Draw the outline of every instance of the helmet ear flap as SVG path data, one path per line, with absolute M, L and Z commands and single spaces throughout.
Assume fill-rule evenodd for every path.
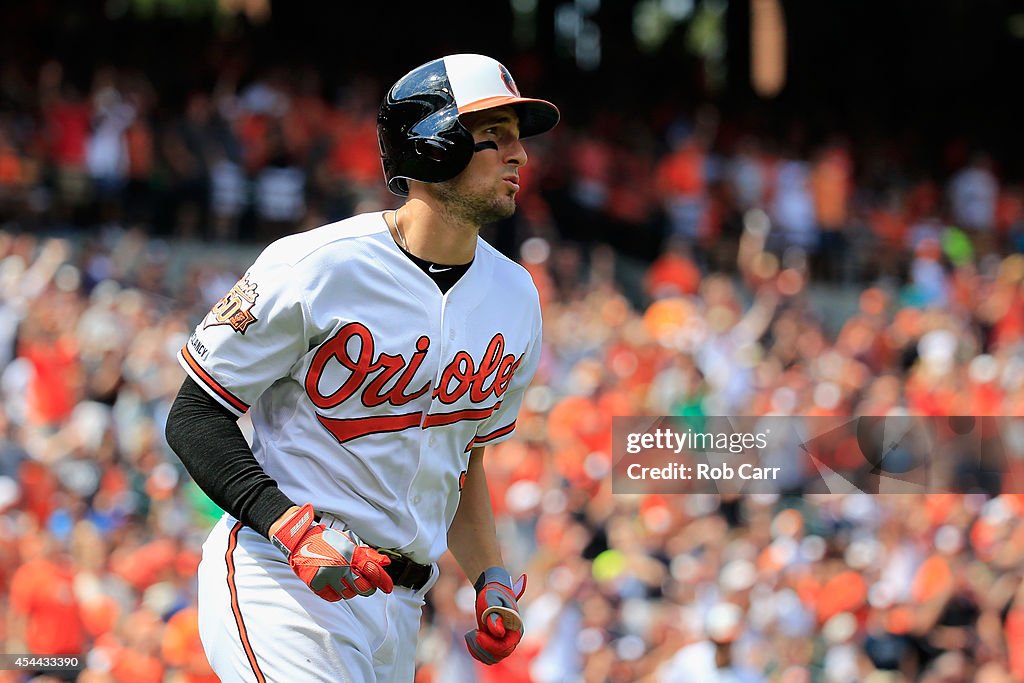
M 413 140 L 413 145 L 416 155 L 429 160 L 442 163 L 447 152 L 447 147 L 441 139 L 421 137 Z
M 381 151 L 381 159 L 389 189 L 400 196 L 408 196 L 408 180 L 432 183 L 447 181 L 456 176 L 469 164 L 473 154 L 474 141 L 472 135 L 459 121 L 459 112 L 442 58 L 422 66 L 406 75 L 393 86 L 381 106 L 378 116 L 378 139 Z
M 410 139 L 412 155 L 407 164 L 410 178 L 430 183 L 447 181 L 459 174 L 469 163 L 473 155 L 473 137 L 457 120 L 451 122 L 448 126 L 429 135 L 413 135 Z

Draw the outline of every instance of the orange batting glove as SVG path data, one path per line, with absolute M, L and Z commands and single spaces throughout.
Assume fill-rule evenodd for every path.
M 390 559 L 364 543 L 351 531 L 339 531 L 315 522 L 313 506 L 307 503 L 285 520 L 271 537 L 271 541 L 285 554 L 292 569 L 319 597 L 332 602 L 357 596 L 369 596 L 379 589 L 386 593 L 392 593 L 393 581 L 383 568 L 390 564 Z
M 524 632 L 517 602 L 525 592 L 526 576 L 522 575 L 513 586 L 510 574 L 503 567 L 490 567 L 483 572 L 474 584 L 477 593 L 476 606 L 477 629 L 464 634 L 470 654 L 477 660 L 487 665 L 492 665 L 509 656 L 518 645 Z

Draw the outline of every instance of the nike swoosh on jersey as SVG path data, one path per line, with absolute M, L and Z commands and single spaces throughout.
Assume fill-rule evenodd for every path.
M 445 272 L 452 269 L 452 267 L 439 268 L 433 264 L 428 267 L 428 271 L 432 273 L 438 273 Z

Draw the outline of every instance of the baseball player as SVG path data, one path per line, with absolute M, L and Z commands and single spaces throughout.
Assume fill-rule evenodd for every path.
M 363 214 L 274 242 L 198 325 L 178 357 L 188 374 L 169 414 L 165 435 L 195 480 L 226 513 L 206 540 L 199 572 L 200 636 L 212 666 L 222 681 L 413 681 L 418 627 L 425 594 L 436 580 L 438 558 L 449 548 L 477 590 L 476 626 L 465 635 L 470 655 L 488 665 L 509 656 L 523 635 L 517 604 L 525 588 L 525 576 L 513 584 L 499 551 L 483 464 L 485 447 L 511 437 L 524 392 L 537 368 L 542 340 L 538 294 L 527 272 L 477 237 L 480 226 L 512 215 L 526 153 L 519 139 L 552 129 L 560 115 L 552 103 L 521 96 L 507 68 L 489 57 L 460 53 L 413 69 L 390 89 L 379 110 L 378 135 L 388 189 L 407 200 L 398 210 Z M 255 431 L 251 449 L 235 421 L 249 411 Z

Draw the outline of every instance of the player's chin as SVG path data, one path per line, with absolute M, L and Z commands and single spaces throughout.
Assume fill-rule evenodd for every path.
M 500 213 L 499 220 L 508 218 L 512 217 L 515 213 L 517 206 L 514 197 L 510 197 L 506 203 L 504 204 L 503 209 Z
M 513 195 L 501 196 L 491 203 L 489 214 L 486 220 L 481 222 L 489 223 L 507 219 L 514 215 L 516 208 L 516 203 Z

